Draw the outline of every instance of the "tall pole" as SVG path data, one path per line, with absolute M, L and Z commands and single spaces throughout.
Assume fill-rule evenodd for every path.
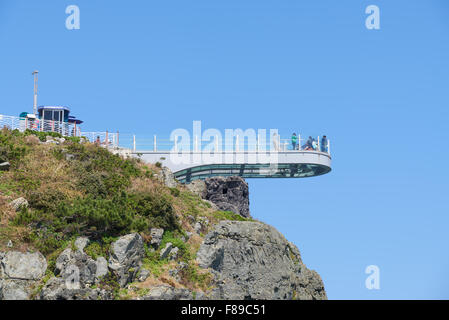
M 38 80 L 38 72 L 36 69 L 32 74 L 34 77 L 34 98 L 33 111 L 34 115 L 38 116 L 37 115 L 37 98 Z

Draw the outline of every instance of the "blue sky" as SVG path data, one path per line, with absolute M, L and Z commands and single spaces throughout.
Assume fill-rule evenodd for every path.
M 138 1 L 10 1 L 0 0 L 0 113 L 13 115 L 32 110 L 32 70 L 39 69 L 39 104 L 64 104 L 85 121 L 84 131 L 115 131 L 149 137 L 154 134 L 167 135 L 175 128 L 191 129 L 193 120 L 201 120 L 204 128 L 279 128 L 282 137 L 298 131 L 302 135 L 327 135 L 332 142 L 333 171 L 325 176 L 303 179 L 249 180 L 252 216 L 274 226 L 299 247 L 305 264 L 322 275 L 329 299 L 449 299 L 449 207 L 447 194 L 449 170 L 444 163 L 448 159 L 449 47 L 449 3 L 443 0 L 425 1 L 246 0 Z M 65 29 L 65 7 L 77 4 L 81 12 L 81 30 Z M 379 5 L 381 30 L 368 30 L 365 26 L 365 8 L 371 4 Z M 380 267 L 380 290 L 365 289 L 365 267 L 373 264 Z

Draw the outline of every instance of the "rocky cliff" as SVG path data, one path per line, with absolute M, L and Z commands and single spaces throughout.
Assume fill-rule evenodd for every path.
M 275 228 L 254 220 L 250 215 L 248 184 L 240 177 L 216 177 L 194 182 L 186 186 L 179 184 L 167 168 L 143 163 L 131 158 L 126 159 L 82 140 L 48 137 L 29 132 L 24 134 L 3 129 L 0 133 L 0 161 L 9 163 L 0 173 L 0 300 L 29 299 L 53 300 L 168 299 L 326 299 L 323 282 L 317 273 L 306 268 L 296 246 L 285 239 Z
M 236 176 L 232 176 L 230 177 L 217 177 L 207 178 L 204 180 L 195 180 L 187 186 L 190 190 L 198 195 L 203 199 L 212 202 L 218 210 L 231 211 L 246 218 L 250 218 L 249 201 L 249 190 L 248 185 L 243 178 Z
M 196 291 L 167 284 L 152 285 L 146 292 L 131 298 L 144 300 L 161 299 L 217 299 L 222 300 L 265 299 L 327 299 L 323 283 L 320 277 L 317 273 L 306 268 L 301 259 L 300 253 L 295 245 L 285 239 L 275 228 L 260 222 L 250 221 L 220 221 L 205 237 L 197 253 L 196 261 L 200 267 L 211 271 L 213 277 L 211 281 L 212 289 L 204 291 Z M 11 300 L 19 299 L 68 300 L 86 299 L 91 300 L 108 300 L 114 298 L 114 289 L 100 286 L 108 276 L 116 281 L 121 288 L 125 288 L 136 281 L 142 281 L 139 277 L 143 272 L 142 264 L 145 253 L 143 239 L 139 234 L 130 234 L 122 237 L 112 244 L 108 263 L 104 257 L 93 259 L 83 251 L 89 240 L 85 238 L 77 238 L 74 250 L 70 248 L 65 249 L 56 260 L 56 276 L 47 279 L 44 285 L 41 281 L 47 269 L 47 262 L 40 253 L 24 253 L 16 252 L 0 253 L 0 299 Z
M 303 263 L 299 252 L 296 246 L 287 240 L 273 227 L 260 222 L 242 221 L 222 221 L 214 227 L 212 231 L 207 234 L 197 254 L 197 261 L 201 267 L 211 269 L 215 275 L 217 284 L 213 292 L 213 297 L 219 299 L 229 299 L 233 300 L 252 299 L 327 299 L 323 283 L 319 275 L 314 271 L 310 271 Z

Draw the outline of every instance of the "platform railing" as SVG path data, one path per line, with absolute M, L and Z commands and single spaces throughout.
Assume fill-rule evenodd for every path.
M 247 152 L 270 151 L 287 152 L 310 151 L 315 151 L 329 153 L 330 147 L 330 143 L 328 139 L 323 142 L 321 137 L 314 137 L 309 142 L 309 138 L 305 139 L 298 137 L 295 148 L 293 146 L 291 138 L 282 138 L 279 136 L 275 139 L 256 137 L 249 141 L 249 139 L 236 136 L 230 142 L 218 137 L 214 137 L 208 141 L 203 141 L 198 137 L 194 136 L 183 142 L 179 136 L 176 140 L 161 136 L 136 135 L 127 133 L 120 133 L 120 147 L 126 148 L 136 153 L 143 152 L 162 152 L 175 151 L 180 152 L 184 151 L 201 152 L 213 152 L 217 151 L 224 152 Z
M 204 152 L 214 152 L 218 151 L 227 152 L 250 152 L 271 151 L 284 152 L 315 151 L 324 152 L 330 154 L 330 142 L 327 138 L 325 144 L 320 136 L 316 137 L 304 139 L 302 135 L 297 136 L 295 148 L 291 138 L 282 138 L 278 135 L 270 137 L 266 137 L 256 136 L 251 138 L 237 135 L 228 141 L 217 136 L 205 141 L 197 136 L 190 137 L 187 141 L 183 141 L 179 136 L 172 139 L 162 136 L 134 135 L 136 134 L 102 131 L 104 132 L 84 132 L 75 124 L 63 122 L 2 115 L 0 113 L 0 128 L 7 127 L 12 130 L 17 129 L 23 133 L 26 129 L 45 132 L 57 132 L 64 136 L 72 136 L 85 137 L 91 142 L 107 147 L 120 148 L 125 148 L 132 152 L 159 151 L 172 151 L 179 152 L 183 151 Z
M 102 146 L 111 147 L 116 148 L 120 146 L 119 143 L 119 134 L 117 131 L 116 133 L 112 132 L 105 131 L 103 132 L 81 132 L 81 136 L 88 139 L 91 143 L 95 143 Z

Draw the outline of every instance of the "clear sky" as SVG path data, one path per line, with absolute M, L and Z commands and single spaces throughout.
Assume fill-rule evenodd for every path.
M 167 135 L 175 128 L 191 129 L 193 120 L 201 120 L 204 128 L 278 128 L 282 137 L 298 131 L 302 135 L 327 135 L 331 140 L 333 171 L 327 175 L 313 178 L 249 180 L 251 213 L 256 218 L 274 226 L 300 248 L 305 265 L 321 274 L 329 299 L 449 299 L 449 223 L 448 170 L 449 70 L 449 2 L 444 0 L 397 1 L 271 0 L 110 1 L 90 0 L 52 1 L 0 0 L 0 114 L 18 115 L 22 111 L 32 111 L 32 70 L 39 69 L 39 104 L 68 104 L 75 115 L 85 120 L 84 131 L 115 131 L 149 137 L 155 133 Z M 72 4 L 80 6 L 81 30 L 67 30 L 65 8 Z M 380 30 L 367 30 L 365 8 L 372 3 L 380 8 Z M 369 264 L 380 267 L 380 290 L 367 290 L 365 269 Z

